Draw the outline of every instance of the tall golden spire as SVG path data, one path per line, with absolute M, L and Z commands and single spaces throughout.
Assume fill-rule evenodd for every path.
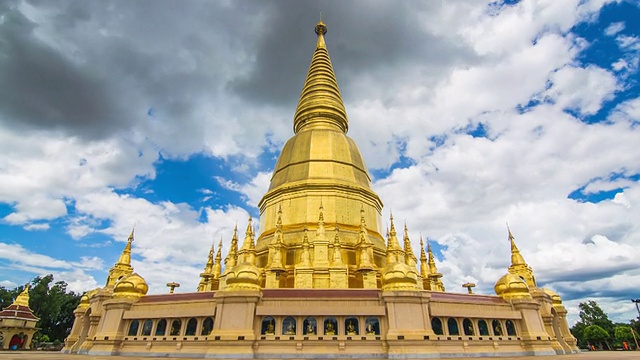
M 348 129 L 348 123 L 346 111 L 341 96 L 328 52 L 325 45 L 324 36 L 327 32 L 327 26 L 321 21 L 315 26 L 315 31 L 317 35 L 317 43 L 304 86 L 298 104 L 294 117 L 294 132 L 297 133 L 304 128 L 313 126 L 336 127 L 343 132 L 346 133 Z
M 511 266 L 518 265 L 527 265 L 524 259 L 515 243 L 515 239 L 511 232 L 509 227 L 507 223 L 508 233 L 508 238 L 510 242 L 511 248 Z
M 134 234 L 135 228 L 133 228 L 128 238 L 127 243 L 123 251 L 120 256 L 118 261 L 117 264 L 128 265 L 130 265 L 131 261 L 131 249 L 132 243 L 134 240 Z
M 509 267 L 508 272 L 516 275 L 526 282 L 530 289 L 538 286 L 537 285 L 534 274 L 532 269 L 526 262 L 520 252 L 515 242 L 515 238 L 511 232 L 509 227 L 507 223 L 508 237 L 510 242 L 511 248 L 511 264 Z
M 114 286 L 117 281 L 124 276 L 128 275 L 133 273 L 133 268 L 131 265 L 131 253 L 132 243 L 134 240 L 134 232 L 135 228 L 133 228 L 128 238 L 127 243 L 117 262 L 110 268 L 105 287 L 110 287 Z

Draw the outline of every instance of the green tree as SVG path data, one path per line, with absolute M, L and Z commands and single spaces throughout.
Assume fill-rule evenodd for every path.
M 600 326 L 596 325 L 590 325 L 585 328 L 583 333 L 584 337 L 590 344 L 597 345 L 601 348 L 605 348 L 610 349 L 607 342 L 610 336 L 608 332 Z
M 580 319 L 571 329 L 572 334 L 578 341 L 578 347 L 586 347 L 589 341 L 585 334 L 586 328 L 593 325 L 596 325 L 605 330 L 609 335 L 604 343 L 609 349 L 608 340 L 614 336 L 614 331 L 615 327 L 613 323 L 595 301 L 590 300 L 579 304 L 580 311 L 579 315 Z
M 40 329 L 38 335 L 47 335 L 53 341 L 57 340 L 62 341 L 69 333 L 73 324 L 74 318 L 73 311 L 79 303 L 80 299 L 80 294 L 76 294 L 72 292 L 67 292 L 67 284 L 63 281 L 53 282 L 54 278 L 52 274 L 42 277 L 36 277 L 32 282 L 32 288 L 30 292 L 30 307 L 40 319 L 37 325 Z
M 614 332 L 616 340 L 617 340 L 621 342 L 626 341 L 628 342 L 633 340 L 632 329 L 630 326 L 626 325 L 619 325 L 621 326 L 616 326 Z

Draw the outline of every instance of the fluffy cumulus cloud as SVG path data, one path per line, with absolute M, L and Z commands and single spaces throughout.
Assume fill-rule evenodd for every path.
M 575 318 L 578 302 L 594 298 L 620 322 L 633 316 L 632 306 L 617 304 L 632 295 L 639 276 L 634 261 L 639 256 L 640 180 L 640 102 L 637 80 L 640 35 L 629 18 L 604 19 L 607 9 L 624 6 L 632 14 L 640 10 L 631 2 L 599 0 L 465 1 L 413 3 L 259 1 L 236 3 L 194 1 L 184 5 L 168 1 L 43 2 L 12 0 L 0 3 L 0 154 L 0 226 L 7 231 L 0 239 L 0 264 L 10 272 L 0 272 L 0 284 L 24 283 L 29 276 L 53 273 L 77 292 L 98 286 L 135 223 L 133 267 L 149 281 L 152 292 L 164 292 L 165 282 L 178 281 L 183 292 L 194 289 L 210 246 L 222 238 L 226 250 L 236 222 L 242 228 L 268 186 L 277 151 L 291 134 L 292 117 L 314 45 L 313 27 L 320 9 L 329 28 L 327 44 L 349 116 L 350 131 L 374 176 L 373 186 L 398 221 L 406 221 L 416 250 L 420 234 L 434 243 L 447 289 L 460 292 L 462 282 L 478 282 L 478 292 L 489 293 L 510 262 L 505 222 L 509 222 L 524 257 L 534 269 L 540 283 L 561 293 Z M 212 160 L 210 167 L 167 174 L 168 163 L 195 164 L 195 157 Z M 585 55 L 605 41 L 616 51 L 614 60 Z M 67 255 L 47 250 L 57 247 L 74 249 Z M 597 34 L 579 32 L 581 28 L 598 29 Z

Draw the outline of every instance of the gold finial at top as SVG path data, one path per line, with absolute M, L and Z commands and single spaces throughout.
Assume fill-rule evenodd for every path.
M 18 295 L 13 303 L 13 305 L 24 306 L 29 307 L 29 291 L 30 285 L 28 282 L 22 292 Z
M 509 228 L 508 224 L 507 222 L 508 236 L 508 240 L 510 241 L 511 249 L 511 264 L 512 266 L 517 265 L 527 265 L 517 246 L 515 242 L 515 238 Z
M 311 62 L 294 117 L 294 133 L 298 133 L 304 128 L 325 128 L 338 129 L 346 134 L 348 130 L 348 121 L 347 116 L 327 49 L 325 43 L 324 36 L 327 32 L 327 26 L 321 20 L 314 28 L 317 35 L 317 44 Z

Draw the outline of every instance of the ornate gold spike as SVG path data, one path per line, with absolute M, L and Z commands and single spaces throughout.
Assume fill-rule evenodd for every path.
M 30 285 L 28 282 L 25 286 L 25 287 L 21 293 L 17 296 L 13 303 L 13 305 L 24 306 L 29 307 L 29 299 L 30 301 L 29 292 Z
M 326 48 L 324 36 L 327 32 L 327 27 L 321 20 L 315 27 L 315 31 L 317 35 L 317 43 L 307 76 L 294 117 L 294 132 L 297 133 L 304 127 L 321 126 L 336 128 L 346 133 L 348 129 L 348 122 L 347 115 L 332 66 L 330 58 Z

